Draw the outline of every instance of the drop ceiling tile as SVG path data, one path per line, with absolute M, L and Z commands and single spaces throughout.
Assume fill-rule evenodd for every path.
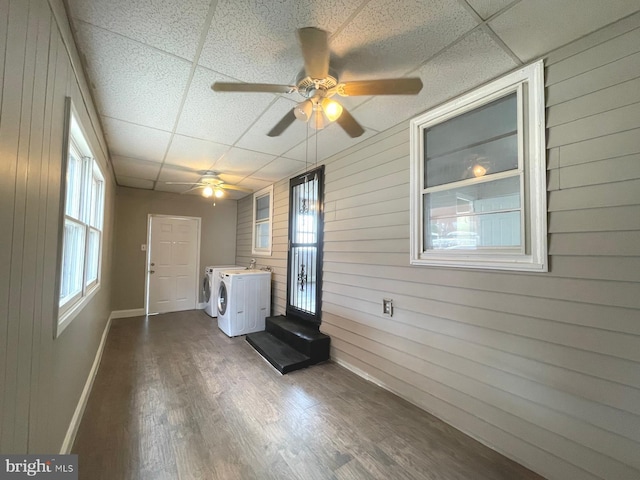
M 244 93 L 214 92 L 210 86 L 216 81 L 229 81 L 230 79 L 202 67 L 197 67 L 188 94 L 177 129 L 177 133 L 225 144 L 234 144 L 277 96 L 267 93 Z
M 240 186 L 251 189 L 254 191 L 258 191 L 268 186 L 273 184 L 274 182 L 270 181 L 257 179 L 252 177 L 253 178 L 247 178 L 241 181 L 238 186 Z M 238 193 L 244 193 L 245 196 L 247 194 L 243 192 Z
M 276 155 L 279 155 L 288 150 L 298 143 L 303 140 L 307 129 L 306 124 L 300 121 L 293 122 L 280 136 L 274 137 L 268 137 L 267 134 L 282 118 L 287 113 L 296 105 L 296 102 L 285 98 L 279 98 L 275 103 L 266 110 L 249 131 L 245 133 L 237 143 L 237 147 L 253 150 L 257 150 Z M 301 101 L 303 97 L 299 97 L 297 100 Z
M 192 60 L 195 52 L 211 0 L 182 0 L 178 2 L 171 0 L 156 0 L 152 2 L 145 0 L 69 0 L 69 6 L 72 17 L 179 56 Z
M 126 157 L 130 157 L 149 161 L 162 162 L 168 146 L 171 136 L 170 132 L 142 126 L 107 117 L 101 118 L 109 148 L 111 154 Z
M 291 176 L 295 173 L 305 168 L 305 163 L 295 160 L 282 157 L 279 157 L 252 174 L 252 179 L 259 179 L 269 181 L 273 183 L 284 178 Z
M 376 97 L 354 111 L 354 116 L 364 123 L 380 131 L 385 130 L 441 103 L 513 69 L 517 66 L 514 60 L 487 34 L 481 30 L 477 30 L 450 48 L 435 57 L 416 72 L 423 79 L 424 89 L 417 96 Z
M 174 193 L 181 194 L 185 193 L 192 187 L 189 185 L 176 185 L 168 184 L 161 182 L 157 182 L 155 186 L 154 190 L 158 191 Z
M 190 63 L 124 37 L 78 21 L 79 45 L 87 58 L 89 76 L 95 87 L 95 94 L 99 111 L 103 115 L 150 127 L 168 131 L 172 131 L 190 72 Z
M 202 171 L 207 170 L 230 148 L 229 146 L 205 140 L 179 135 L 174 135 L 166 160 L 166 164 L 181 166 L 196 171 Z
M 202 175 L 200 172 L 191 170 L 184 167 L 174 166 L 164 164 L 161 170 L 158 179 L 161 182 L 185 182 L 194 183 L 198 182 Z
M 219 161 L 214 164 L 213 169 L 221 174 L 244 176 L 250 175 L 264 166 L 273 160 L 276 156 L 234 147 L 222 157 Z
M 355 11 L 359 3 L 347 0 L 282 0 L 275 2 L 266 2 L 262 0 L 239 1 L 235 0 L 219 0 L 209 33 L 202 51 L 199 64 L 244 82 L 253 82 L 287 84 L 292 83 L 303 64 L 296 35 L 297 28 L 313 26 L 333 32 Z
M 560 2 L 556 0 L 537 0 L 518 3 L 491 21 L 489 25 L 515 54 L 524 61 L 532 60 L 547 52 L 570 42 L 594 30 L 639 10 L 640 6 L 638 0 L 564 0 Z
M 485 19 L 485 20 L 493 15 L 511 3 L 514 3 L 514 0 L 466 0 L 471 6 L 478 14 L 481 18 Z
M 420 0 L 408 0 L 400 2 L 396 0 L 371 0 L 348 25 L 331 40 L 331 47 L 336 57 L 333 63 L 341 72 L 340 81 L 373 78 L 391 78 L 402 75 L 420 65 L 428 58 L 476 26 L 477 22 L 472 15 L 457 2 L 446 0 L 432 0 L 426 3 Z
M 150 162 L 122 156 L 113 155 L 112 160 L 115 172 L 117 177 L 120 178 L 121 176 L 130 177 L 155 181 L 161 166 L 161 164 L 156 162 Z
M 117 177 L 117 182 L 119 186 L 151 190 L 154 186 L 154 182 L 150 180 L 129 177 L 123 176 Z

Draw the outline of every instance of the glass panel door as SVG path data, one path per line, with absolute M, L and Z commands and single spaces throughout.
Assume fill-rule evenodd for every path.
M 287 300 L 287 315 L 292 315 L 311 322 L 320 323 L 322 252 L 323 220 L 323 181 L 324 165 L 317 169 L 290 180 L 289 245 Z

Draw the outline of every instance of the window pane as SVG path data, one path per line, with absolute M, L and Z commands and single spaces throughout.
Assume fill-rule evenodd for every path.
M 263 222 L 261 223 L 257 223 L 255 227 L 256 228 L 255 237 L 255 248 L 262 249 L 269 249 L 269 222 Z
M 100 244 L 100 233 L 96 230 L 90 228 L 87 249 L 87 266 L 86 264 L 87 272 L 86 285 L 89 285 L 97 280 L 99 262 Z
M 520 247 L 522 243 L 521 234 L 521 215 L 520 176 L 516 176 L 505 179 L 480 183 L 471 186 L 432 193 L 424 195 L 425 229 L 423 250 L 462 249 L 469 249 L 499 247 Z
M 424 133 L 425 155 L 425 188 L 514 169 L 518 168 L 517 117 L 517 94 L 513 93 L 477 109 L 427 129 Z
M 80 220 L 81 197 L 82 189 L 83 163 L 81 158 L 77 153 L 74 148 L 70 148 L 69 152 L 66 181 L 65 214 Z
M 269 218 L 269 213 L 270 195 L 265 195 L 258 198 L 256 202 L 256 219 L 257 221 L 261 220 L 265 220 Z
M 103 182 L 94 175 L 92 175 L 91 184 L 91 200 L 89 224 L 93 227 L 100 229 L 102 228 L 103 197 Z
M 82 291 L 82 282 L 84 262 L 85 244 L 85 227 L 75 222 L 65 219 L 63 242 L 62 275 L 61 279 L 60 300 L 60 304 L 64 304 L 68 299 L 78 294 Z

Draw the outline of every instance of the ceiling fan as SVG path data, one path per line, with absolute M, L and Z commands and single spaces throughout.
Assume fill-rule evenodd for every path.
M 220 198 L 224 196 L 224 190 L 235 190 L 249 193 L 253 191 L 247 188 L 225 183 L 219 176 L 219 172 L 205 171 L 198 182 L 176 182 L 168 181 L 163 183 L 170 185 L 191 185 L 191 188 L 181 193 L 187 193 L 194 190 L 202 188 L 202 195 L 206 198 L 213 196 Z
M 304 61 L 304 71 L 299 74 L 295 85 L 215 82 L 211 88 L 217 92 L 240 92 L 297 93 L 306 99 L 299 103 L 280 120 L 266 135 L 273 137 L 280 136 L 296 119 L 307 122 L 311 121 L 312 128 L 319 129 L 324 127 L 325 118 L 330 122 L 336 121 L 350 137 L 358 137 L 364 133 L 364 129 L 344 107 L 331 98 L 336 94 L 340 96 L 396 95 L 414 95 L 419 93 L 423 85 L 420 78 L 402 78 L 355 81 L 339 83 L 337 75 L 331 71 L 329 65 L 330 53 L 328 43 L 328 32 L 314 27 L 307 27 L 296 30 Z

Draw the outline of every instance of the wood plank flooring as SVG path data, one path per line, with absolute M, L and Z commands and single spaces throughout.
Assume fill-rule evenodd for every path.
M 391 479 L 395 480 L 424 479 L 538 479 L 542 478 L 477 442 L 420 409 L 331 362 L 281 376 L 240 337 L 229 339 L 217 327 L 216 322 L 199 310 L 113 321 L 101 363 L 72 451 L 79 455 L 79 477 L 86 480 L 295 479 Z

